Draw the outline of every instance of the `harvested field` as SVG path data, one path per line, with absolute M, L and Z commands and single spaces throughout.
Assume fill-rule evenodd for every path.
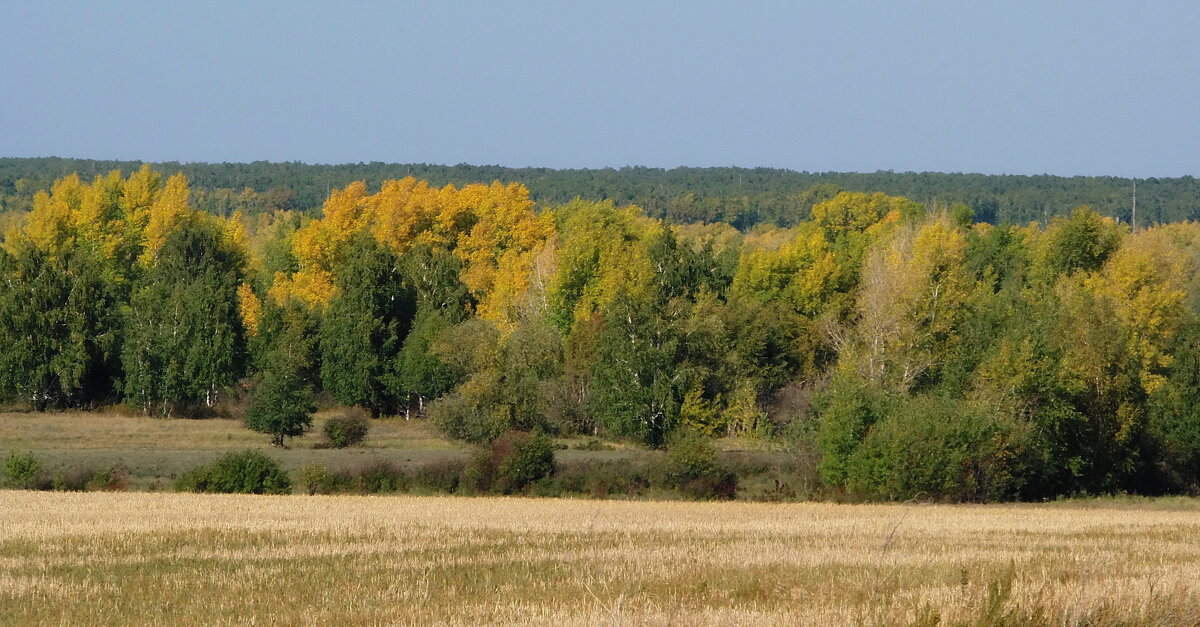
M 274 497 L 133 493 L 46 493 L 3 491 L 0 499 L 0 622 L 16 624 L 189 624 L 204 623 L 341 624 L 747 624 L 1200 624 L 1200 505 L 1191 500 L 990 506 L 684 503 L 434 497 Z

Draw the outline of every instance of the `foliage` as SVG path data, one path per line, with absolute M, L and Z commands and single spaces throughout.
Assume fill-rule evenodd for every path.
M 737 490 L 738 480 L 735 474 L 718 461 L 716 450 L 709 439 L 695 432 L 683 431 L 672 439 L 667 448 L 667 461 L 662 471 L 664 484 L 669 487 L 678 489 L 685 497 L 695 499 L 733 499 Z
M 505 488 L 492 452 L 513 431 L 624 440 L 623 446 L 668 447 L 680 434 L 793 439 L 803 451 L 804 477 L 818 472 L 828 490 L 871 498 L 1038 499 L 1080 493 L 1190 491 L 1198 488 L 1193 411 L 1195 321 L 1200 310 L 1200 225 L 1184 222 L 1130 229 L 1111 203 L 1120 181 L 961 175 L 808 175 L 765 170 L 529 172 L 528 188 L 503 169 L 414 167 L 429 177 L 388 176 L 386 164 L 301 168 L 260 189 L 226 188 L 215 181 L 244 166 L 268 179 L 283 172 L 271 164 L 185 167 L 202 181 L 141 168 L 126 177 L 116 171 L 7 183 L 5 171 L 77 162 L 0 160 L 0 203 L 14 197 L 25 217 L 0 245 L 0 396 L 38 410 L 122 402 L 160 416 L 197 414 L 228 392 L 250 391 L 247 426 L 270 434 L 274 444 L 307 431 L 318 396 L 379 415 L 429 420 L 454 439 L 486 445 L 488 453 L 453 482 L 447 469 L 434 484 L 479 491 Z M 1144 198 L 1189 198 L 1182 181 L 1146 181 Z M 755 486 L 756 494 L 814 493 L 820 486 Z M 546 495 L 570 490 L 545 478 L 520 488 Z M 733 195 L 720 173 L 758 190 Z M 326 178 L 318 195 L 296 171 Z M 334 473 L 360 490 L 373 479 Z
M 364 441 L 369 431 L 370 426 L 366 418 L 356 415 L 348 415 L 331 418 L 323 426 L 323 431 L 333 448 L 344 448 L 360 444 Z
M 312 427 L 312 413 L 316 411 L 312 386 L 305 380 L 310 367 L 311 340 L 308 335 L 304 319 L 292 311 L 282 328 L 272 335 L 272 343 L 266 351 L 263 368 L 253 389 L 250 406 L 245 418 L 247 427 L 255 431 L 270 434 L 273 446 L 283 446 L 284 438 L 301 436 Z
M 35 487 L 39 474 L 42 469 L 42 461 L 31 452 L 23 452 L 11 451 L 5 461 L 4 468 L 4 478 L 6 486 L 22 489 L 30 489 Z
M 477 449 L 464 471 L 463 478 L 466 487 L 478 493 L 496 492 L 506 494 L 518 493 L 540 480 L 552 476 L 556 467 L 552 445 L 548 437 L 542 434 L 509 431 L 486 446 Z
M 291 480 L 275 460 L 258 451 L 248 450 L 240 452 L 231 452 L 220 457 L 211 464 L 199 467 L 185 473 L 177 479 L 175 486 L 177 491 L 227 493 L 264 494 L 287 494 L 291 492 Z

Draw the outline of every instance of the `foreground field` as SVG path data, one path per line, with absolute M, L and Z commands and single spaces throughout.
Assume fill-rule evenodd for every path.
M 629 502 L 433 497 L 271 497 L 156 494 L 0 492 L 0 622 L 16 624 L 377 623 L 706 624 L 962 624 L 1200 624 L 1200 518 L 1195 501 L 1166 501 L 1146 505 L 930 506 Z

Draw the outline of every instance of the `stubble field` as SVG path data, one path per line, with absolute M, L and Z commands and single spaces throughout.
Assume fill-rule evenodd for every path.
M 275 497 L 139 493 L 47 493 L 4 491 L 0 493 L 0 622 L 15 624 L 685 624 L 1200 624 L 1200 508 L 1193 500 L 999 506 L 702 503 L 439 497 Z

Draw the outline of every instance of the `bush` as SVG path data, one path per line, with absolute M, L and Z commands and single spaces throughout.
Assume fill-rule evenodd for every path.
M 563 492 L 579 494 L 594 498 L 603 499 L 612 496 L 639 496 L 649 487 L 650 483 L 643 469 L 627 461 L 604 460 L 580 462 L 563 467 L 557 474 L 557 480 Z
M 7 486 L 22 489 L 33 489 L 39 487 L 39 481 L 43 463 L 31 452 L 22 452 L 11 451 L 4 465 L 4 478 Z
M 333 476 L 325 465 L 319 464 L 311 464 L 302 468 L 299 473 L 299 482 L 303 490 L 309 495 L 322 494 L 328 494 L 334 491 L 335 485 Z
M 548 436 L 509 431 L 495 440 L 490 446 L 477 449 L 463 474 L 463 484 L 468 490 L 480 493 L 495 492 L 510 494 L 520 492 L 530 485 L 553 474 L 555 469 L 553 446 Z
M 85 486 L 87 490 L 106 491 L 125 491 L 128 489 L 130 480 L 130 472 L 127 466 L 122 463 L 116 463 L 109 467 L 95 472 Z
M 527 486 L 552 475 L 555 470 L 555 462 L 553 445 L 549 437 L 541 434 L 533 435 L 514 433 L 496 444 L 501 448 L 506 442 L 510 448 L 507 454 L 500 460 L 498 471 L 501 492 L 510 493 L 522 490 Z
M 494 404 L 482 402 L 459 389 L 440 398 L 429 405 L 428 414 L 429 420 L 451 438 L 474 443 L 485 443 L 494 441 L 509 428 L 509 424 L 507 408 Z
M 57 491 L 84 491 L 88 489 L 88 485 L 95 477 L 99 472 L 93 468 L 84 466 L 74 466 L 54 474 L 52 485 L 53 489 Z
M 331 447 L 338 449 L 361 444 L 368 434 L 370 426 L 367 418 L 360 415 L 347 415 L 339 417 L 332 418 L 325 423 L 323 430 Z
M 176 483 L 176 489 L 180 491 L 226 493 L 271 494 L 286 494 L 291 492 L 291 480 L 275 460 L 258 451 L 248 450 L 246 451 L 228 453 L 209 465 L 196 468 L 179 477 Z
M 733 499 L 737 489 L 737 476 L 717 461 L 717 453 L 710 439 L 692 432 L 683 432 L 675 437 L 668 445 L 666 462 L 660 472 L 661 482 L 667 487 L 677 489 L 685 498 L 698 499 Z
M 380 462 L 364 467 L 354 474 L 351 484 L 356 491 L 371 494 L 381 494 L 408 491 L 409 480 L 403 469 L 386 462 Z
M 1006 417 L 993 410 L 964 401 L 914 396 L 892 402 L 886 415 L 873 425 L 860 444 L 845 460 L 846 487 L 853 493 L 870 498 L 903 500 L 917 498 L 956 501 L 989 501 L 1015 498 L 1022 487 L 1029 425 Z
M 447 459 L 419 466 L 414 472 L 411 480 L 413 489 L 427 492 L 451 494 L 457 491 L 466 467 L 466 462 L 455 459 Z

